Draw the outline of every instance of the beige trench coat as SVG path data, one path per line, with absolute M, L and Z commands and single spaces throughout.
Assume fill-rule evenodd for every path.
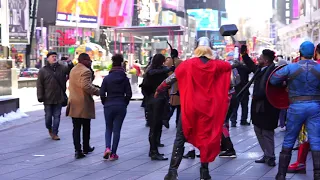
M 71 70 L 69 78 L 69 100 L 67 108 L 67 116 L 73 117 L 74 118 L 95 119 L 95 104 L 92 96 L 95 95 L 99 96 L 99 88 L 95 87 L 92 83 L 92 75 L 91 71 L 87 67 L 80 63 L 79 63 Z

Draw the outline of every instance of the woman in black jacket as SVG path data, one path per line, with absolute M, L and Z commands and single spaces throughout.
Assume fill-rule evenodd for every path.
M 116 154 L 120 138 L 120 134 L 122 125 L 127 112 L 127 107 L 132 96 L 131 86 L 124 69 L 121 66 L 123 61 L 123 57 L 121 54 L 117 54 L 112 57 L 113 64 L 108 76 L 105 77 L 101 86 L 100 91 L 100 96 L 102 103 L 104 106 L 104 111 L 106 126 L 105 140 L 106 142 L 106 149 L 103 158 L 111 160 L 116 160 L 120 157 Z M 113 134 L 113 143 L 111 148 L 111 138 Z
M 164 157 L 162 153 L 161 155 L 158 150 L 158 145 L 160 145 L 160 139 L 162 130 L 163 120 L 166 116 L 164 107 L 167 102 L 168 104 L 168 92 L 159 95 L 157 98 L 154 98 L 154 94 L 158 86 L 168 77 L 168 73 L 174 70 L 173 67 L 169 69 L 163 65 L 165 61 L 165 57 L 161 54 L 156 54 L 152 59 L 152 63 L 150 67 L 146 73 L 142 85 L 142 90 L 146 98 L 146 102 L 148 107 L 149 112 L 148 113 L 148 117 L 150 125 L 149 139 L 150 145 L 150 150 L 149 155 L 152 160 L 168 160 L 168 158 Z

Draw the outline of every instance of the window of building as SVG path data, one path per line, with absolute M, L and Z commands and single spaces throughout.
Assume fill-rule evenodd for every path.
M 290 11 L 286 11 L 286 17 L 290 17 Z

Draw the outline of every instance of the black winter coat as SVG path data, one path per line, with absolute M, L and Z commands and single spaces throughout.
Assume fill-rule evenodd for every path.
M 51 65 L 47 64 L 47 65 L 40 69 L 39 74 L 38 72 L 37 87 L 37 97 L 39 102 L 43 102 L 46 105 L 56 104 L 60 104 L 64 102 L 64 97 L 66 89 L 66 85 L 67 75 L 69 74 L 70 70 L 67 66 L 62 65 L 58 63 Z M 61 84 L 62 88 L 60 87 L 59 83 Z M 56 76 L 56 79 L 53 77 Z
M 278 127 L 278 123 L 280 110 L 272 106 L 268 100 L 266 96 L 266 83 L 270 75 L 275 68 L 275 64 L 273 64 L 273 63 L 264 69 L 262 71 L 260 67 L 256 66 L 248 55 L 244 55 L 243 58 L 244 63 L 245 63 L 252 72 L 255 72 L 254 78 L 254 83 L 252 99 L 251 108 L 251 115 L 252 123 L 259 128 L 272 131 Z

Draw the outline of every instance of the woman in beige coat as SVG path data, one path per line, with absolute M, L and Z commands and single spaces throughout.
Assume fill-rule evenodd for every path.
M 94 101 L 92 95 L 99 95 L 99 88 L 95 87 L 92 83 L 93 79 L 92 73 L 90 69 L 92 61 L 87 53 L 80 54 L 78 59 L 79 63 L 72 69 L 70 73 L 69 84 L 69 100 L 67 108 L 67 116 L 72 117 L 73 125 L 73 138 L 75 149 L 75 158 L 79 159 L 85 157 L 85 155 L 93 151 L 95 147 L 90 147 L 90 142 L 89 144 L 90 136 L 90 129 L 91 119 L 95 119 L 95 106 Z M 83 128 L 83 152 L 81 149 L 80 135 L 81 129 L 81 125 Z

